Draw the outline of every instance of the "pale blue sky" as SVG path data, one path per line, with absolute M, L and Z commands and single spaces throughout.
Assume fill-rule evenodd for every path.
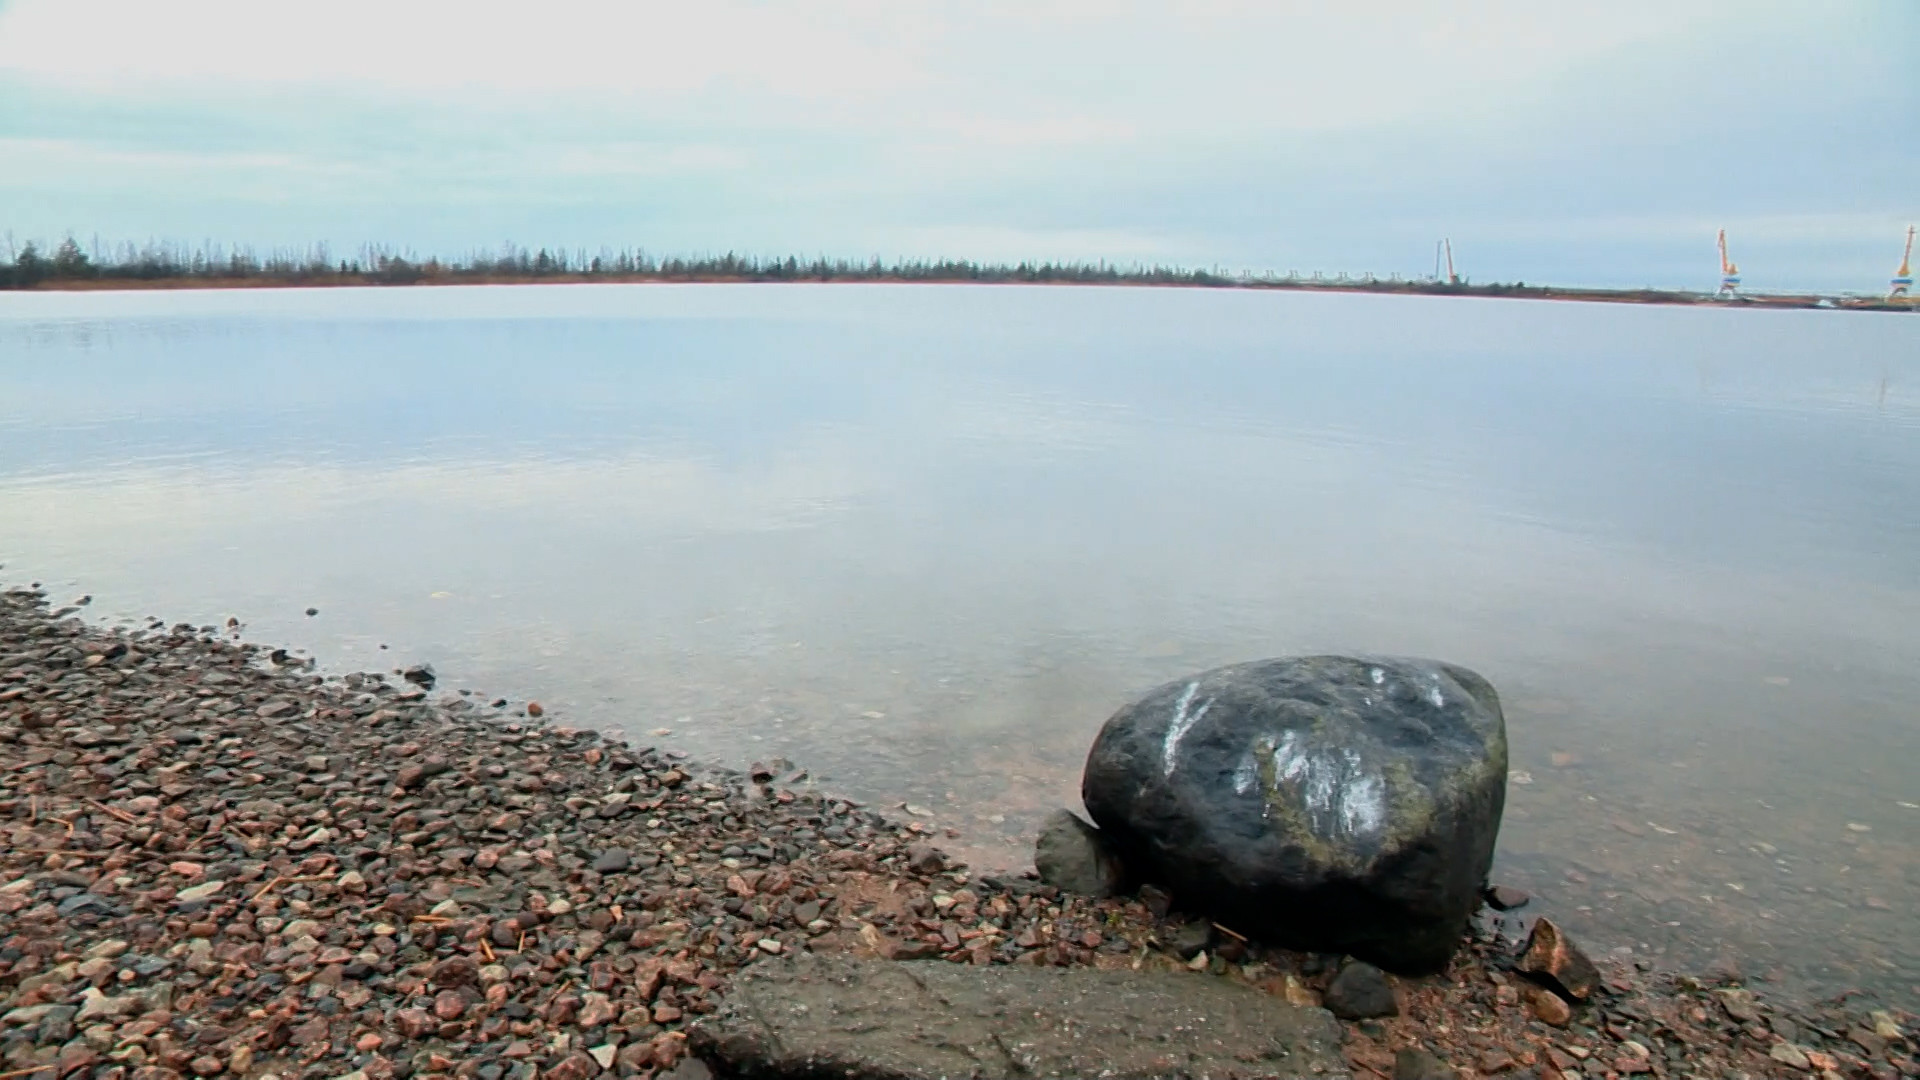
M 1415 274 L 1431 271 L 1434 239 L 1447 235 L 1474 279 L 1713 287 L 1713 230 L 1726 226 L 1750 287 L 1884 290 L 1907 222 L 1920 216 L 1920 2 L 1666 2 L 1421 4 L 1025 2 L 671 3 L 169 0 L 0 0 L 0 228 L 22 238 L 90 237 L 353 247 L 366 241 L 451 253 L 504 243 L 645 246 L 655 251 L 1176 261 L 1188 265 Z

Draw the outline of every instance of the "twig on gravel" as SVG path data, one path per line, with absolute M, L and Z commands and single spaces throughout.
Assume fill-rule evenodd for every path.
M 85 800 L 90 805 L 112 816 L 123 823 L 132 824 L 138 820 L 136 816 L 126 811 L 103 804 L 90 798 Z
M 250 898 L 250 903 L 258 900 L 276 887 L 284 884 L 307 883 L 329 880 L 332 876 L 322 874 L 290 877 L 280 876 L 270 881 Z

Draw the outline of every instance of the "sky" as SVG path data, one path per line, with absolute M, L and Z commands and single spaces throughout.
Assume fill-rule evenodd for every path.
M 1911 0 L 1393 3 L 1060 0 L 921 2 L 349 0 L 293 5 L 230 0 L 0 0 L 0 231 L 15 240 L 160 241 L 352 250 L 365 243 L 452 255 L 503 246 L 642 247 L 654 252 L 1135 261 L 1280 272 L 1431 274 L 1436 240 L 1446 236 L 1471 280 L 1713 289 L 1718 280 L 1715 230 L 1725 227 L 1750 289 L 1885 290 L 1908 223 L 1920 216 L 1920 4 Z

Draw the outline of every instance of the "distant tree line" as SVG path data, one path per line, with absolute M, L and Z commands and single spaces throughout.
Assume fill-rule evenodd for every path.
M 1667 303 L 1708 302 L 1708 295 L 1677 290 L 1578 288 L 1399 276 L 1251 273 L 1134 263 L 1027 261 L 1009 264 L 954 260 L 765 257 L 740 255 L 658 256 L 640 248 L 587 250 L 512 246 L 450 259 L 369 245 L 346 257 L 336 257 L 322 244 L 304 250 L 276 249 L 263 255 L 250 248 L 162 243 L 81 246 L 71 235 L 49 250 L 31 241 L 17 247 L 7 233 L 0 237 L 0 290 L 124 285 L 275 286 L 462 284 L 559 281 L 907 282 L 1126 285 L 1298 289 Z M 1821 297 L 1778 296 L 1769 303 L 1812 307 Z
M 561 279 L 580 280 L 869 281 L 1019 283 L 1149 284 L 1207 286 L 1238 284 L 1245 280 L 1222 272 L 1155 265 L 1064 262 L 982 263 L 964 260 L 901 260 L 743 256 L 735 253 L 699 256 L 656 256 L 643 249 L 577 250 L 515 247 L 448 259 L 368 246 L 348 258 L 334 258 L 323 245 L 303 251 L 276 250 L 263 256 L 248 248 L 207 245 L 197 248 L 165 243 L 86 249 L 69 236 L 48 255 L 32 241 L 10 251 L 8 260 L 0 263 L 0 289 L 18 289 L 73 282 L 311 285 L 360 284 L 418 284 Z

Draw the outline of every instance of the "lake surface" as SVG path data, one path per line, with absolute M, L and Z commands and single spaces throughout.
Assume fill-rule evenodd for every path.
M 788 758 L 824 786 L 888 808 L 908 803 L 978 865 L 1021 865 L 1043 812 L 1077 802 L 1078 766 L 1102 720 L 1138 692 L 1205 666 L 1278 654 L 1353 650 L 1439 656 L 1487 674 L 1506 701 L 1514 767 L 1497 879 L 1528 889 L 1590 945 L 1688 967 L 1733 954 L 1745 971 L 1828 992 L 1865 985 L 1898 1002 L 1920 991 L 1920 317 L 1220 291 L 995 287 L 650 285 L 186 293 L 0 294 L 0 583 L 48 582 L 56 602 L 92 593 L 94 616 L 243 623 L 250 639 L 303 646 L 333 672 L 431 660 L 446 687 L 541 701 L 559 722 L 616 729 L 728 765 Z

